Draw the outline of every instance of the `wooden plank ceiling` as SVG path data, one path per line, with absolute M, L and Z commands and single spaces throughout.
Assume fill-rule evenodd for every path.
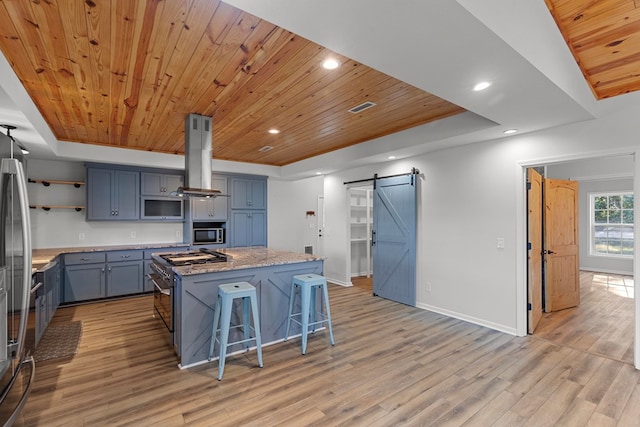
M 51 1 L 0 0 L 0 47 L 58 140 L 170 153 L 184 153 L 184 119 L 191 112 L 214 117 L 213 158 L 281 166 L 463 112 L 462 108 L 333 52 L 263 20 L 216 0 L 63 0 Z M 375 102 L 376 106 L 355 115 L 347 110 L 366 101 Z M 320 64 L 328 57 L 336 58 L 342 65 L 336 70 L 326 70 Z M 276 136 L 266 132 L 272 127 L 281 130 Z M 260 152 L 264 146 L 274 147 L 271 151 Z
M 640 90 L 640 8 L 640 0 L 545 0 L 548 7 L 585 77 L 597 99 L 602 99 Z

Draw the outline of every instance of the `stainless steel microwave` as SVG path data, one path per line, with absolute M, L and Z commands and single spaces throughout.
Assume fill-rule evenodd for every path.
M 224 228 L 193 228 L 193 244 L 220 244 L 224 243 Z

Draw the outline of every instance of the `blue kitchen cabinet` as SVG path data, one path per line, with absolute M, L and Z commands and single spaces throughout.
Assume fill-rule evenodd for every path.
M 267 240 L 266 236 L 267 232 L 266 215 L 266 210 L 233 210 L 231 220 L 231 247 L 238 247 L 261 246 L 266 246 Z
M 105 280 L 105 262 L 97 264 L 89 264 L 67 265 L 65 267 L 63 297 L 63 301 L 66 303 L 76 302 L 102 298 L 106 297 Z
M 171 192 L 176 191 L 178 187 L 183 186 L 185 176 L 176 174 L 168 174 L 145 172 L 141 172 L 141 194 L 149 196 L 169 196 Z
M 44 292 L 46 300 L 46 325 L 50 322 L 56 310 L 60 303 L 60 292 L 61 286 L 60 279 L 61 277 L 60 266 L 58 262 L 54 261 L 47 266 L 43 273 L 43 280 Z
M 267 199 L 267 183 L 266 178 L 256 178 L 234 177 L 231 180 L 230 188 L 231 206 L 232 209 L 252 209 L 261 210 L 266 209 Z
M 112 251 L 106 253 L 106 297 L 134 294 L 143 292 L 143 250 L 124 250 L 122 251 Z
M 222 196 L 211 198 L 193 198 L 191 201 L 191 217 L 193 221 L 225 221 L 228 217 L 227 211 L 228 207 L 227 186 L 227 177 L 214 175 L 212 178 L 212 188 L 215 189 L 220 190 L 224 196 Z
M 139 220 L 140 195 L 139 191 L 140 171 L 116 170 L 98 168 L 87 168 L 87 220 Z
M 120 251 L 75 253 L 65 255 L 64 283 L 63 294 L 65 303 L 77 302 L 108 297 L 134 294 L 143 292 L 143 250 L 121 250 Z

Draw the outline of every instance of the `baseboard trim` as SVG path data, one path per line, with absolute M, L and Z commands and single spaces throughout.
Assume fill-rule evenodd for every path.
M 517 336 L 516 328 L 488 321 L 448 310 L 422 303 L 417 303 L 415 307 L 425 310 L 430 311 L 450 317 L 465 321 L 474 324 L 485 327 L 512 335 Z

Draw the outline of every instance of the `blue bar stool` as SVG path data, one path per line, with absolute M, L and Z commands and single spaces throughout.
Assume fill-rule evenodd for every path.
M 260 330 L 256 288 L 247 282 L 236 282 L 218 286 L 218 295 L 215 307 L 211 341 L 208 360 L 212 360 L 216 340 L 219 344 L 219 355 L 218 380 L 222 379 L 227 351 L 227 347 L 237 344 L 244 343 L 247 351 L 249 347 L 249 342 L 255 340 L 257 349 L 258 362 L 260 367 L 263 367 Z M 231 317 L 233 301 L 241 297 L 243 301 L 243 323 L 239 325 L 231 326 Z M 228 343 L 229 333 L 230 329 L 242 327 L 244 332 L 244 339 Z M 253 319 L 253 326 L 250 325 L 250 309 Z M 250 337 L 250 329 L 254 330 L 254 336 Z M 218 330 L 220 333 L 220 339 L 216 338 Z
M 288 341 L 291 322 L 293 321 L 301 326 L 302 344 L 302 354 L 306 354 L 307 340 L 309 327 L 313 328 L 311 333 L 315 333 L 316 325 L 327 323 L 330 336 L 331 345 L 335 345 L 332 329 L 331 317 L 326 277 L 315 274 L 304 274 L 293 276 L 289 301 L 288 319 L 285 337 L 285 341 Z M 323 304 L 327 313 L 316 311 L 316 289 L 322 290 L 323 300 Z M 301 300 L 301 312 L 297 313 L 293 313 L 294 301 L 297 287 L 300 289 Z M 296 316 L 300 316 L 300 320 L 295 319 Z M 316 320 L 317 315 L 320 319 Z

